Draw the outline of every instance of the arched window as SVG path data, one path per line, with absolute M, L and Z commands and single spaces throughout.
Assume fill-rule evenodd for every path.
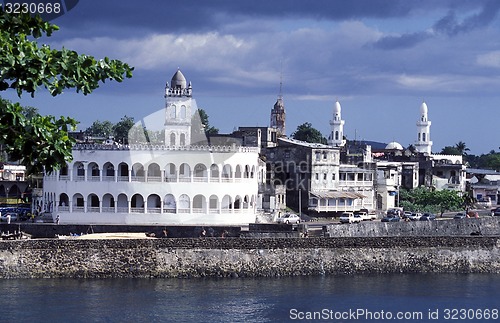
M 213 163 L 210 167 L 210 175 L 211 181 L 216 182 L 219 180 L 219 169 L 218 165 L 214 164 Z
M 335 131 L 335 140 L 339 140 L 339 132 L 337 131 Z
M 129 169 L 129 165 L 123 162 L 118 165 L 118 181 L 128 181 Z
M 104 164 L 103 169 L 104 170 L 103 173 L 104 176 L 110 178 L 114 178 L 115 173 L 114 170 L 114 165 L 112 163 L 108 162 Z
M 175 146 L 176 144 L 176 137 L 175 133 L 171 133 L 170 136 L 170 146 Z
M 187 109 L 185 105 L 183 105 L 181 106 L 180 117 L 182 119 L 186 119 L 187 115 Z
M 183 194 L 179 197 L 178 208 L 178 212 L 181 213 L 189 213 L 190 209 L 190 199 L 188 195 L 184 194 Z
M 186 136 L 183 132 L 180 136 L 180 146 L 186 146 Z
M 225 181 L 230 181 L 232 177 L 232 172 L 231 165 L 227 164 L 223 166 L 222 173 L 222 180 Z
M 184 182 L 189 182 L 191 179 L 191 173 L 190 166 L 186 163 L 184 163 L 180 165 L 179 172 L 179 181 Z
M 147 201 L 147 212 L 150 213 L 160 213 L 161 211 L 161 201 L 160 197 L 156 194 L 152 194 L 148 196 Z
M 137 163 L 132 166 L 132 181 L 138 181 L 143 182 L 145 178 L 145 174 L 144 167 L 142 164 Z
M 161 180 L 161 172 L 159 164 L 153 163 L 149 165 L 148 168 L 147 174 L 148 182 L 160 182 Z
M 87 199 L 87 212 L 100 212 L 99 205 L 100 207 L 100 203 L 99 198 L 96 194 L 90 193 Z
M 211 195 L 209 199 L 209 209 L 210 213 L 218 213 L 219 205 L 219 201 L 217 196 L 215 195 Z
M 198 195 L 196 195 L 193 199 L 193 213 L 206 213 L 206 197 L 200 194 Z
M 241 167 L 242 166 L 238 165 L 237 164 L 235 174 L 235 178 L 242 178 L 242 174 Z
M 84 210 L 84 200 L 83 196 L 79 193 L 75 193 L 77 194 L 74 194 L 72 199 L 73 207 L 73 212 L 83 212 Z
M 102 205 L 102 212 L 114 213 L 115 203 L 114 197 L 110 194 L 108 193 L 103 196 Z
M 233 208 L 232 203 L 232 199 L 229 195 L 225 195 L 222 200 L 221 209 L 224 210 L 229 211 Z
M 167 194 L 164 199 L 163 206 L 165 214 L 166 213 L 176 213 L 176 204 L 175 197 L 171 194 Z
M 171 163 L 170 163 L 166 165 L 165 170 L 165 181 L 168 182 L 175 182 L 176 180 L 176 169 L 175 164 Z
M 170 118 L 175 119 L 176 117 L 177 112 L 176 111 L 176 107 L 173 103 L 171 106 L 170 114 Z
M 59 211 L 65 212 L 69 211 L 69 198 L 67 194 L 65 193 L 61 193 L 59 197 Z
M 117 202 L 117 212 L 124 213 L 128 213 L 128 196 L 122 193 L 118 195 Z
M 131 212 L 134 213 L 143 213 L 144 211 L 144 198 L 139 194 L 134 194 L 131 199 Z

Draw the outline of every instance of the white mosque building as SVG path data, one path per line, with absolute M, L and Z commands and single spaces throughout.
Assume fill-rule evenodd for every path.
M 123 145 L 112 144 L 77 144 L 73 149 L 73 160 L 60 170 L 44 176 L 44 202 L 47 210 L 63 224 L 114 224 L 175 225 L 236 225 L 252 223 L 256 221 L 259 175 L 259 147 L 245 147 L 234 144 L 230 146 L 213 146 L 198 144 L 191 138 L 192 118 L 196 106 L 191 83 L 187 84 L 185 76 L 178 70 L 167 85 L 165 92 L 165 108 L 152 118 L 162 120 L 165 140 L 161 145 L 147 143 Z M 144 125 L 146 118 L 137 123 Z

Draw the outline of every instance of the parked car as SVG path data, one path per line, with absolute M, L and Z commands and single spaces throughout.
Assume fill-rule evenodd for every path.
M 354 213 L 357 214 L 361 217 L 362 221 L 371 221 L 376 219 L 376 214 L 372 213 L 364 212 L 365 211 L 362 211 Z
M 18 214 L 16 213 L 10 212 L 6 212 L 8 213 L 2 213 L 1 218 L 0 216 L 0 221 L 3 222 L 8 222 L 8 215 L 10 215 L 10 222 L 14 222 L 18 220 Z
M 418 221 L 422 215 L 423 214 L 416 212 L 411 213 L 408 218 L 412 221 Z
M 434 214 L 430 213 L 425 213 L 420 217 L 419 221 L 431 221 L 436 219 L 436 216 Z
M 386 213 L 388 215 L 395 215 L 399 217 L 401 217 L 403 213 L 403 209 L 401 208 L 391 208 L 393 209 L 388 209 Z
M 387 214 L 387 216 L 381 219 L 383 220 L 380 221 L 385 222 L 399 222 L 401 220 L 400 216 L 392 214 Z
M 300 223 L 301 220 L 299 216 L 295 214 L 291 213 L 286 213 L 284 216 L 277 219 L 277 223 L 285 223 L 287 224 L 298 223 L 296 224 Z
M 498 207 L 496 208 L 491 210 L 491 216 L 500 216 L 500 207 Z
M 410 218 L 412 214 L 412 212 L 408 211 L 404 211 L 403 216 L 402 214 L 402 219 L 410 219 Z
M 340 223 L 360 223 L 362 220 L 361 216 L 359 214 L 355 214 L 350 212 L 343 212 L 339 219 L 340 221 Z
M 464 212 L 461 212 L 457 213 L 454 217 L 454 219 L 460 220 L 458 219 L 463 219 L 467 218 L 467 216 Z

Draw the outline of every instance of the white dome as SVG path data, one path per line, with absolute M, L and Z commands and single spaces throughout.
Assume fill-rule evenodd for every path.
M 341 112 L 341 106 L 338 100 L 335 103 L 334 110 L 334 114 L 335 114 L 339 115 Z
M 172 88 L 178 88 L 185 89 L 187 84 L 186 78 L 185 77 L 180 70 L 179 68 L 176 73 L 173 76 L 171 80 L 171 84 Z
M 427 114 L 428 112 L 428 108 L 425 102 L 426 101 L 424 101 L 421 106 L 420 109 L 421 114 Z
M 397 142 L 391 142 L 388 144 L 387 145 L 385 149 L 388 150 L 403 150 L 403 146 Z

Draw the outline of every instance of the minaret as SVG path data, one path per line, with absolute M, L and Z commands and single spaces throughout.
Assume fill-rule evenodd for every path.
M 286 136 L 286 129 L 285 125 L 286 115 L 283 99 L 282 90 L 282 76 L 280 82 L 280 90 L 277 101 L 274 105 L 273 109 L 271 110 L 271 114 L 270 127 L 277 129 L 277 136 L 280 137 Z
M 416 122 L 417 128 L 417 140 L 415 144 L 416 151 L 424 154 L 431 155 L 432 151 L 432 142 L 430 136 L 430 131 L 431 121 L 428 120 L 428 108 L 424 100 L 420 108 L 420 119 Z
M 344 135 L 343 128 L 345 121 L 341 119 L 341 106 L 338 100 L 335 103 L 333 111 L 333 118 L 330 122 L 331 128 L 331 133 L 329 137 L 328 143 L 330 146 L 334 146 L 341 147 L 345 145 Z
M 171 84 L 166 83 L 165 92 L 165 138 L 165 146 L 189 146 L 191 141 L 192 97 L 192 86 L 190 81 L 188 85 L 186 79 L 179 68 L 171 80 Z

